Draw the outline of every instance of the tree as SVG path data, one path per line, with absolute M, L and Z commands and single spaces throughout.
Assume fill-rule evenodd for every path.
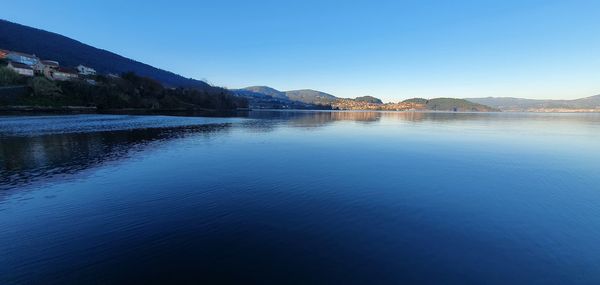
M 4 86 L 17 85 L 21 83 L 22 83 L 23 79 L 21 75 L 20 75 L 14 71 L 6 67 L 2 66 L 0 66 L 0 86 Z
M 34 96 L 45 97 L 55 98 L 61 95 L 61 89 L 53 82 L 43 77 L 35 77 L 30 80 L 29 85 L 32 88 Z

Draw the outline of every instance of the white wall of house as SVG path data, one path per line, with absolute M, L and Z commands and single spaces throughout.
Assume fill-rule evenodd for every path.
M 26 76 L 32 76 L 34 75 L 34 71 L 31 69 L 18 68 L 14 68 L 12 69 L 21 75 Z
M 24 68 L 16 66 L 15 66 L 11 63 L 9 63 L 7 67 L 10 69 L 11 69 L 21 75 L 26 76 L 34 76 L 34 70 L 30 68 Z
M 96 74 L 96 70 L 92 68 L 81 65 L 79 65 L 78 67 L 77 65 L 77 69 L 79 73 L 79 74 L 84 75 L 94 75 Z

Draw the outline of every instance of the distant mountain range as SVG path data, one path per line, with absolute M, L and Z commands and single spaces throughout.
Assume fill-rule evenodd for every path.
M 270 87 L 264 86 L 251 86 L 253 87 L 248 87 L 243 89 L 233 90 L 235 92 L 239 94 L 252 96 L 256 97 L 260 97 L 269 96 L 274 98 L 285 99 L 289 100 L 289 99 L 285 93 L 285 92 L 280 91 Z
M 465 99 L 473 102 L 486 105 L 505 111 L 567 111 L 574 110 L 572 111 L 580 110 L 585 111 L 596 110 L 600 110 L 600 95 L 599 95 L 573 100 L 542 100 L 528 99 L 505 97 L 469 98 Z
M 236 95 L 247 97 L 250 101 L 250 105 L 256 105 L 256 99 L 270 98 L 276 100 L 280 100 L 285 105 L 294 104 L 304 104 L 307 106 L 311 106 L 315 108 L 322 109 L 320 108 L 330 109 L 340 98 L 324 92 L 308 89 L 286 91 L 282 91 L 266 86 L 253 86 L 240 89 L 232 90 Z
M 380 99 L 370 96 L 363 96 L 352 99 L 348 98 L 340 98 L 330 94 L 318 91 L 308 89 L 288 91 L 282 91 L 266 86 L 254 86 L 232 91 L 236 94 L 250 99 L 250 105 L 256 108 L 273 108 L 272 101 L 276 101 L 286 105 L 292 104 L 292 102 L 300 102 L 314 107 L 319 106 L 323 108 L 331 107 L 335 109 L 352 110 L 424 110 L 447 111 L 479 111 L 484 112 L 497 110 L 491 107 L 461 99 L 447 98 L 436 98 L 431 100 L 419 98 L 415 98 L 396 103 L 383 103 Z
M 253 86 L 248 88 L 230 90 L 235 94 L 241 97 L 245 97 L 249 100 L 251 108 L 268 109 L 331 109 L 331 100 L 329 101 L 319 100 L 322 96 L 336 98 L 332 95 L 312 90 L 280 91 L 270 87 L 264 86 Z
M 4 49 L 22 52 L 36 55 L 42 59 L 58 61 L 63 66 L 67 66 L 74 67 L 80 64 L 94 68 L 100 73 L 107 74 L 111 73 L 118 74 L 132 71 L 141 76 L 152 78 L 167 86 L 174 87 L 184 87 L 204 89 L 210 85 L 202 81 L 186 78 L 171 72 L 160 69 L 116 54 L 108 51 L 96 48 L 67 37 L 54 33 L 18 24 L 3 20 L 0 20 L 0 49 Z
M 233 90 L 236 93 L 242 95 L 248 95 L 257 97 L 264 96 L 269 96 L 274 98 L 283 99 L 300 102 L 308 104 L 316 104 L 327 105 L 335 102 L 338 98 L 330 94 L 318 91 L 308 89 L 300 90 L 284 91 L 280 91 L 270 87 L 266 86 L 254 86 L 241 89 Z

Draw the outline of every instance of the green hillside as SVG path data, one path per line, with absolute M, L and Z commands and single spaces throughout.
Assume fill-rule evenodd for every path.
M 355 101 L 362 102 L 377 104 L 383 104 L 383 102 L 379 99 L 375 97 L 371 96 L 361 96 L 363 97 L 358 97 L 354 99 Z
M 330 94 L 314 90 L 307 89 L 303 90 L 297 90 L 284 92 L 290 100 L 297 101 L 314 104 L 330 104 L 336 102 L 338 98 Z
M 469 100 L 450 98 L 436 98 L 428 100 L 421 98 L 411 98 L 402 102 L 409 103 L 424 104 L 428 110 L 439 111 L 456 111 L 465 112 L 476 111 L 481 112 L 498 111 L 491 107 L 484 105 L 468 101 Z

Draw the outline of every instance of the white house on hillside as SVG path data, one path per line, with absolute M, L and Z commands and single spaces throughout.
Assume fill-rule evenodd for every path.
M 7 66 L 10 70 L 11 69 L 21 75 L 26 76 L 34 76 L 34 71 L 30 66 L 20 63 L 10 61 Z
M 76 67 L 80 75 L 88 76 L 89 75 L 96 75 L 96 70 L 92 68 L 81 65 L 80 65 Z

